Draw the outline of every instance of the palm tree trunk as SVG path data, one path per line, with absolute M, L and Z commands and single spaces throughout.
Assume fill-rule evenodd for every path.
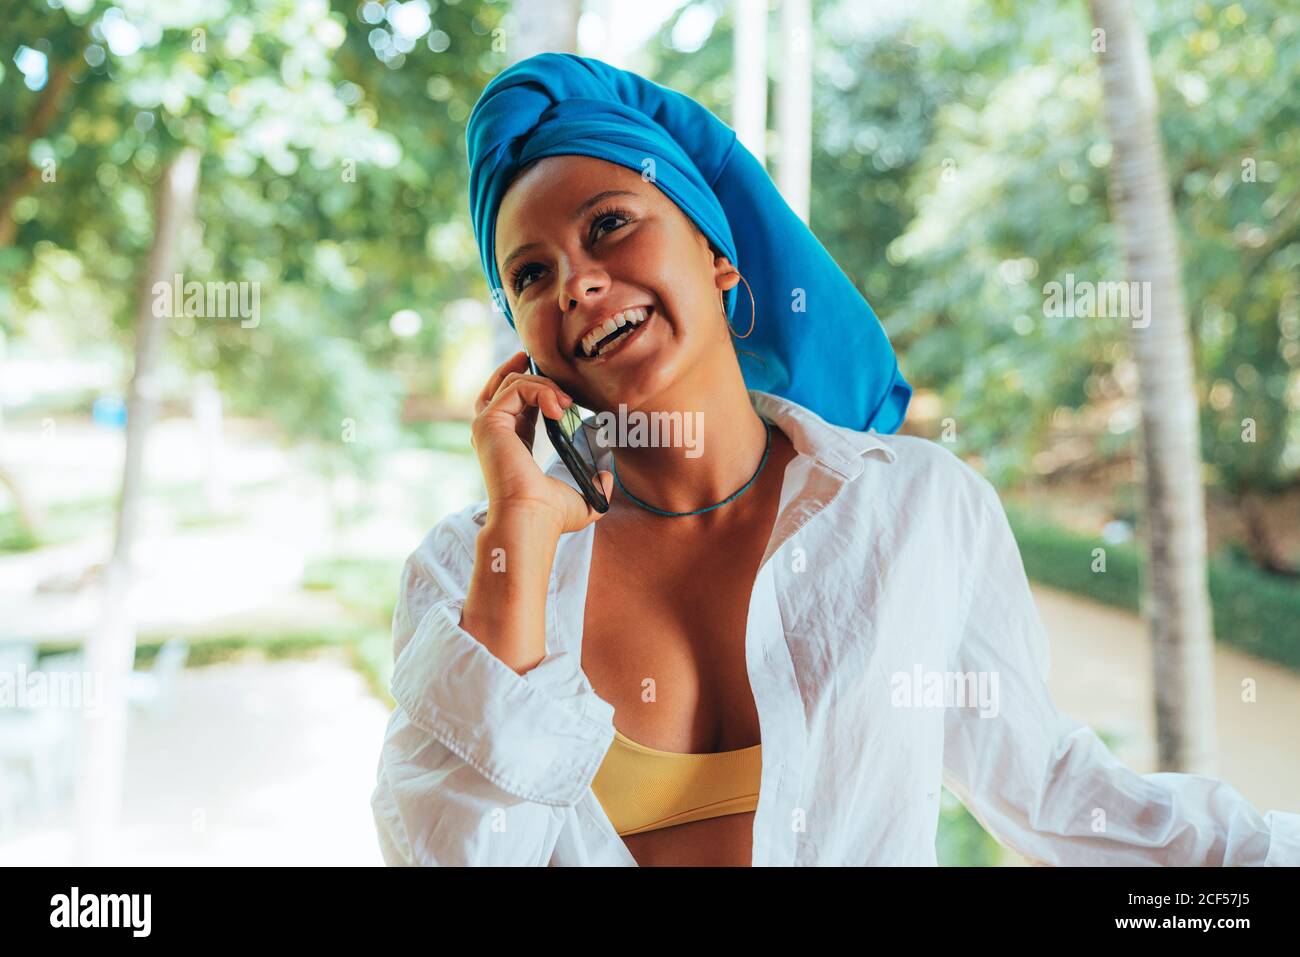
M 1153 639 L 1159 770 L 1213 774 L 1214 752 L 1213 637 L 1206 578 L 1205 509 L 1191 341 L 1183 295 L 1175 221 L 1158 125 L 1158 105 L 1146 37 L 1127 0 L 1088 0 L 1098 40 L 1106 122 L 1114 152 L 1109 169 L 1112 216 L 1121 230 L 1128 281 L 1150 283 L 1147 316 L 1133 324 L 1132 339 L 1139 379 L 1146 560 L 1145 602 Z

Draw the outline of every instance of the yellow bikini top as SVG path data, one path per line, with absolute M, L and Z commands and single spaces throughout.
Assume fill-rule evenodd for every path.
M 761 744 L 731 751 L 699 754 L 654 750 L 631 740 L 615 729 L 614 739 L 591 786 L 620 837 L 704 819 L 756 810 L 761 776 Z

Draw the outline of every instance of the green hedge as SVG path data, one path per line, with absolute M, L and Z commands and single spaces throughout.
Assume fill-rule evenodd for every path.
M 349 650 L 372 634 L 373 629 L 363 625 L 343 623 L 333 627 L 290 631 L 279 629 L 273 632 L 243 631 L 226 634 L 185 635 L 188 648 L 186 666 L 195 667 L 228 661 L 250 652 L 274 659 L 309 657 L 324 648 L 340 648 Z M 152 666 L 166 638 L 155 634 L 143 634 L 138 639 L 135 647 L 134 668 L 147 671 Z M 86 650 L 84 641 L 43 643 L 39 648 L 38 661 L 52 655 Z
M 1136 543 L 1112 544 L 1033 518 L 1011 505 L 1006 511 L 1020 548 L 1027 574 L 1036 581 L 1135 612 L 1141 611 L 1142 578 L 1140 549 Z M 1217 555 L 1208 562 L 1208 580 L 1216 639 L 1233 645 L 1249 653 L 1300 670 L 1300 584 L 1270 574 L 1233 555 Z M 1092 572 L 1094 548 L 1105 547 L 1106 572 Z

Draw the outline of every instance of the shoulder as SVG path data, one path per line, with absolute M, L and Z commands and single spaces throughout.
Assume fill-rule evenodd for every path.
M 995 487 L 973 466 L 962 459 L 946 444 L 910 434 L 871 434 L 881 445 L 863 454 L 863 469 L 853 482 L 852 508 L 892 541 L 913 543 L 932 553 L 937 547 L 958 557 L 968 556 L 981 542 L 1002 508 Z
M 990 482 L 974 467 L 962 459 L 946 444 L 910 434 L 876 434 L 877 438 L 893 453 L 892 461 L 883 464 L 875 473 L 886 472 L 894 485 L 907 489 L 912 494 L 925 491 L 940 495 L 952 505 L 982 508 L 998 498 L 996 491 Z

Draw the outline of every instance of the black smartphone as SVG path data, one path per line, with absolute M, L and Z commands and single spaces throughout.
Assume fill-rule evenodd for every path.
M 538 412 L 546 427 L 549 439 L 563 462 L 576 481 L 585 499 L 594 510 L 602 514 L 608 511 L 609 504 L 601 488 L 596 481 L 597 471 L 581 455 L 574 444 L 573 437 L 582 424 L 576 405 L 570 405 L 559 421 Z M 531 375 L 543 376 L 530 355 L 525 350 Z

